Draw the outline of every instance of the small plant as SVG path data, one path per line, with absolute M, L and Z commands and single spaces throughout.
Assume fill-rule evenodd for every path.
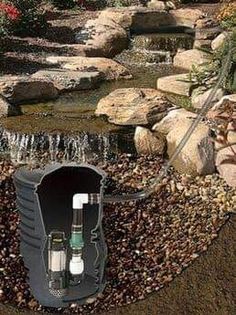
M 61 9 L 70 9 L 76 6 L 77 2 L 76 0 L 51 0 L 51 2 L 56 8 Z
M 218 16 L 218 20 L 219 20 L 223 28 L 230 30 L 236 27 L 236 3 L 231 2 L 227 1 L 230 2 L 224 5 L 223 6 Z
M 197 87 L 201 86 L 203 89 L 207 90 L 213 87 L 217 80 L 222 68 L 223 62 L 230 49 L 232 49 L 233 53 L 231 63 L 231 67 L 222 84 L 222 87 L 226 90 L 231 93 L 236 93 L 236 31 L 233 31 L 224 45 L 218 50 L 213 53 L 211 62 L 200 68 L 194 67 L 191 70 L 189 76 L 189 81 L 193 83 L 193 85 Z

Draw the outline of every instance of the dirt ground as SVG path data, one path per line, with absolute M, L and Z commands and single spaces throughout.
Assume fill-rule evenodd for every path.
M 172 282 L 160 291 L 151 295 L 146 299 L 137 303 L 125 307 L 119 308 L 108 313 L 104 313 L 99 315 L 236 315 L 236 220 L 236 215 L 233 215 L 222 229 L 218 238 L 216 239 L 207 252 L 202 255 L 188 268 Z M 0 315 L 31 315 L 37 313 L 18 311 L 11 308 L 0 305 Z

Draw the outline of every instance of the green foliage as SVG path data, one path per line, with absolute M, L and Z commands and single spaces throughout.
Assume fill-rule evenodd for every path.
M 222 87 L 231 93 L 236 93 L 236 30 L 229 36 L 229 40 L 218 50 L 213 53 L 213 58 L 211 62 L 200 68 L 193 67 L 189 75 L 189 79 L 196 87 L 200 86 L 204 89 L 205 88 L 206 90 L 212 88 L 215 84 L 221 71 L 224 60 L 228 53 L 229 49 L 232 49 L 233 53 L 231 65 L 230 69 L 223 82 Z
M 20 12 L 21 16 L 19 20 L 15 25 L 13 30 L 14 34 L 22 36 L 32 36 L 30 35 L 36 36 L 40 35 L 45 32 L 45 31 L 47 27 L 47 23 L 41 10 L 40 9 L 41 0 L 9 0 L 8 2 L 12 3 Z
M 50 0 L 53 5 L 59 9 L 70 9 L 76 6 L 77 5 L 77 1 L 75 0 Z
M 221 23 L 222 27 L 225 29 L 230 30 L 236 28 L 236 12 L 235 12 L 230 16 L 226 17 Z

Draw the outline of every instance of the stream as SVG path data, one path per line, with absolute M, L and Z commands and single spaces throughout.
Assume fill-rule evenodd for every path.
M 86 162 L 92 159 L 104 160 L 123 152 L 134 153 L 134 146 L 133 142 L 134 128 L 117 126 L 107 122 L 105 118 L 95 117 L 94 112 L 99 100 L 113 91 L 120 88 L 156 88 L 157 79 L 168 75 L 182 73 L 180 69 L 174 68 L 172 64 L 173 57 L 179 49 L 190 49 L 193 44 L 193 35 L 179 33 L 181 34 L 157 34 L 137 35 L 132 39 L 129 50 L 122 52 L 115 59 L 129 68 L 134 78 L 130 80 L 121 80 L 103 83 L 98 89 L 93 90 L 73 92 L 62 95 L 56 100 L 45 103 L 30 104 L 21 106 L 23 115 L 14 117 L 0 118 L 1 127 L 0 132 L 0 153 L 9 155 L 12 161 L 16 163 L 28 163 L 33 160 L 37 161 L 42 153 L 46 154 L 49 161 L 68 161 Z

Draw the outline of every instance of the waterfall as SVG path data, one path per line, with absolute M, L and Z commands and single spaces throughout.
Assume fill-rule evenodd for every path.
M 133 65 L 134 64 L 144 64 L 148 65 L 157 64 L 171 64 L 175 55 L 179 49 L 191 49 L 193 46 L 194 39 L 191 35 L 179 33 L 170 34 L 166 33 L 167 34 L 147 34 L 134 36 L 131 42 L 130 48 L 122 53 L 115 58 L 120 62 Z
M 59 162 L 61 161 L 66 162 L 75 161 L 81 163 L 88 162 L 93 159 L 106 160 L 112 152 L 117 154 L 117 134 L 90 134 L 86 132 L 80 133 L 76 135 L 54 134 L 39 133 L 35 134 L 27 134 L 8 131 L 4 129 L 0 131 L 0 154 L 8 154 L 13 162 L 17 164 L 26 164 L 39 161 L 41 161 L 43 157 L 48 162 Z

